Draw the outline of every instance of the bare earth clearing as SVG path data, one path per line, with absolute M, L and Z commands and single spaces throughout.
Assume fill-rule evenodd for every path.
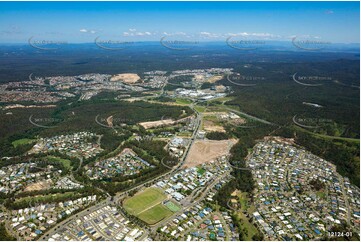
M 119 74 L 111 77 L 110 81 L 121 81 L 128 84 L 133 84 L 140 80 L 140 78 L 137 74 L 131 73 L 122 73 L 124 74 Z
M 226 132 L 223 126 L 218 125 L 213 122 L 209 120 L 204 120 L 203 123 L 203 129 L 206 131 L 224 132 Z
M 26 192 L 31 191 L 35 191 L 44 190 L 50 188 L 51 183 L 48 181 L 39 181 L 41 182 L 34 183 L 27 186 L 24 190 Z
M 139 123 L 139 125 L 143 126 L 146 130 L 147 129 L 158 127 L 170 125 L 176 124 L 184 122 L 191 117 L 186 117 L 178 120 L 166 119 L 154 121 L 144 122 Z
M 193 167 L 203 163 L 212 161 L 219 157 L 226 155 L 228 155 L 231 148 L 237 141 L 236 139 L 231 139 L 227 140 L 196 140 L 190 149 L 189 154 L 185 162 L 184 166 L 187 167 Z

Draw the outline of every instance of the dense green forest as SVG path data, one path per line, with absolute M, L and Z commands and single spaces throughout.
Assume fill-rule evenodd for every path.
M 206 134 L 206 138 L 212 140 L 225 140 L 231 137 L 228 133 L 224 132 L 213 131 L 211 132 L 207 132 Z
M 16 241 L 16 238 L 15 238 L 8 234 L 7 229 L 6 231 L 5 225 L 4 223 L 0 223 L 0 241 Z

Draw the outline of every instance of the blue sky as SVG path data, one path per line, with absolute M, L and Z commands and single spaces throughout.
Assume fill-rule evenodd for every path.
M 157 41 L 164 36 L 189 36 L 200 40 L 211 41 L 222 41 L 229 36 L 242 35 L 257 39 L 288 40 L 294 36 L 310 36 L 335 43 L 359 43 L 360 29 L 359 18 L 360 11 L 359 2 L 0 2 L 0 43 L 26 43 L 30 37 L 45 40 L 49 39 L 76 43 L 93 42 L 98 35 L 104 38 L 135 40 L 140 41 Z

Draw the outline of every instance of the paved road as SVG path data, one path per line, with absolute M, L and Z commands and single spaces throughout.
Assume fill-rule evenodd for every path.
M 250 119 L 252 119 L 259 122 L 270 125 L 277 125 L 273 123 L 263 119 L 250 115 L 241 111 L 236 110 L 226 107 L 224 107 L 228 110 L 233 112 L 244 116 Z

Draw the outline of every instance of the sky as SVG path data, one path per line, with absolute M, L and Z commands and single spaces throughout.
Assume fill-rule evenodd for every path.
M 360 43 L 360 7 L 359 2 L 346 2 L 341 2 L 0 2 L 0 43 L 26 43 L 31 38 L 39 40 L 56 40 L 71 43 L 91 43 L 98 37 L 109 40 L 152 41 L 158 41 L 165 36 L 184 36 L 201 41 L 221 41 L 231 36 L 246 36 L 250 39 L 281 40 L 288 40 L 295 36 L 308 36 L 335 43 Z

